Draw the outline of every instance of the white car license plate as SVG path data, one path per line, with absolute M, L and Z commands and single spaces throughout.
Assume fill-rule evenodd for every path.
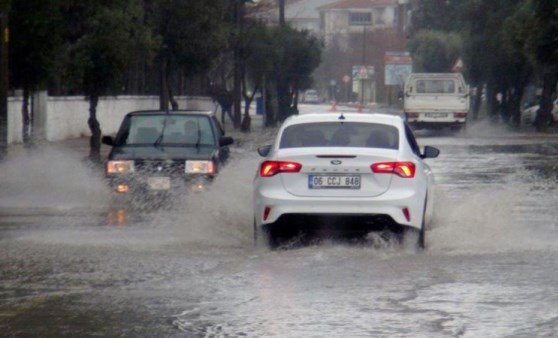
M 309 189 L 360 189 L 361 183 L 361 179 L 360 175 L 308 175 L 308 183 Z
M 431 118 L 446 118 L 448 117 L 448 113 L 445 113 L 438 112 L 434 113 L 425 113 L 425 116 Z
M 149 177 L 148 180 L 148 185 L 151 190 L 169 190 L 171 185 L 170 182 L 170 178 L 168 177 Z

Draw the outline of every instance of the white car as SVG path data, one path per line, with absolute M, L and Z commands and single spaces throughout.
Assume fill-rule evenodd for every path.
M 305 103 L 309 103 L 316 104 L 320 103 L 320 99 L 317 91 L 315 90 L 306 90 L 303 97 L 303 102 Z
M 425 244 L 425 228 L 432 217 L 433 205 L 433 175 L 430 168 L 423 160 L 438 157 L 439 149 L 427 145 L 422 153 L 410 128 L 402 118 L 396 115 L 352 113 L 335 113 L 327 112 L 291 116 L 283 122 L 273 144 L 258 148 L 258 153 L 265 158 L 260 164 L 253 183 L 254 235 L 256 243 L 266 243 L 273 248 L 302 231 L 313 234 L 365 236 L 372 231 L 382 231 L 422 249 Z
M 537 110 L 538 112 L 540 106 L 539 105 L 535 105 L 530 107 L 523 110 L 521 118 L 522 120 L 522 124 L 527 125 L 532 125 L 534 122 L 536 118 Z M 551 120 L 548 121 L 547 124 L 550 125 L 556 122 L 558 122 L 558 99 L 556 99 L 553 103 L 553 108 L 550 116 Z

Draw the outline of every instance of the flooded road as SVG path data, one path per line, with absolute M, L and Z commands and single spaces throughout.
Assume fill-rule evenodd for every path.
M 265 337 L 558 337 L 558 170 L 558 136 L 508 132 L 480 124 L 459 135 L 418 132 L 418 144 L 440 147 L 440 158 L 428 160 L 437 178 L 435 221 L 426 234 L 427 250 L 417 254 L 387 245 L 327 242 L 284 250 L 255 249 L 252 244 L 251 182 L 259 160 L 253 141 L 238 144 L 233 150 L 233 160 L 217 179 L 211 191 L 178 201 L 170 210 L 133 211 L 111 207 L 108 192 L 98 174 L 83 164 L 78 154 L 51 148 L 31 158 L 21 154 L 0 166 L 0 336 L 69 336 Z M 265 142 L 271 135 L 259 134 L 254 138 Z

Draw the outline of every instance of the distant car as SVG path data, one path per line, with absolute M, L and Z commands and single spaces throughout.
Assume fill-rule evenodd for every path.
M 229 145 L 233 143 L 233 139 L 226 135 L 218 120 L 212 112 L 198 111 L 135 111 L 127 114 L 124 118 L 116 137 L 104 136 L 101 142 L 112 147 L 106 163 L 106 175 L 112 188 L 115 193 L 137 197 L 143 197 L 175 191 L 201 190 L 205 189 L 229 158 Z
M 321 102 L 318 92 L 315 90 L 306 90 L 304 94 L 303 101 L 305 103 L 317 104 Z
M 454 130 L 466 129 L 466 125 L 470 103 L 469 87 L 460 73 L 411 73 L 406 79 L 404 87 L 403 110 L 409 124 L 414 129 L 440 129 L 448 127 Z
M 312 113 L 290 117 L 284 121 L 273 144 L 258 148 L 258 153 L 265 158 L 260 164 L 253 183 L 254 235 L 256 243 L 265 243 L 273 248 L 302 231 L 311 233 L 325 233 L 365 237 L 370 231 L 385 231 L 399 240 L 410 242 L 418 248 L 423 248 L 425 244 L 425 228 L 432 217 L 433 203 L 433 173 L 423 159 L 438 157 L 439 149 L 427 145 L 421 153 L 412 131 L 403 118 L 394 115 L 351 113 L 334 114 L 328 113 Z
M 526 125 L 530 125 L 534 124 L 536 118 L 537 112 L 541 105 L 535 105 L 528 108 L 524 109 L 521 116 L 522 124 Z M 553 108 L 551 114 L 547 123 L 549 125 L 553 124 L 558 121 L 558 98 L 553 103 Z

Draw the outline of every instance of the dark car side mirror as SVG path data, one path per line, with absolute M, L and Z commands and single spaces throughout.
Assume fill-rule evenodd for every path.
M 114 139 L 110 136 L 103 136 L 101 142 L 102 140 L 102 143 L 106 145 L 113 146 L 114 144 Z
M 271 149 L 272 146 L 270 145 L 266 145 L 257 148 L 258 154 L 263 157 L 266 157 L 269 153 Z
M 434 158 L 438 157 L 439 153 L 440 153 L 439 149 L 436 148 L 431 146 L 426 146 L 425 145 L 423 154 L 420 156 L 423 158 Z
M 222 146 L 227 146 L 233 144 L 234 142 L 233 138 L 229 136 L 221 136 L 219 139 L 219 146 L 224 147 Z

